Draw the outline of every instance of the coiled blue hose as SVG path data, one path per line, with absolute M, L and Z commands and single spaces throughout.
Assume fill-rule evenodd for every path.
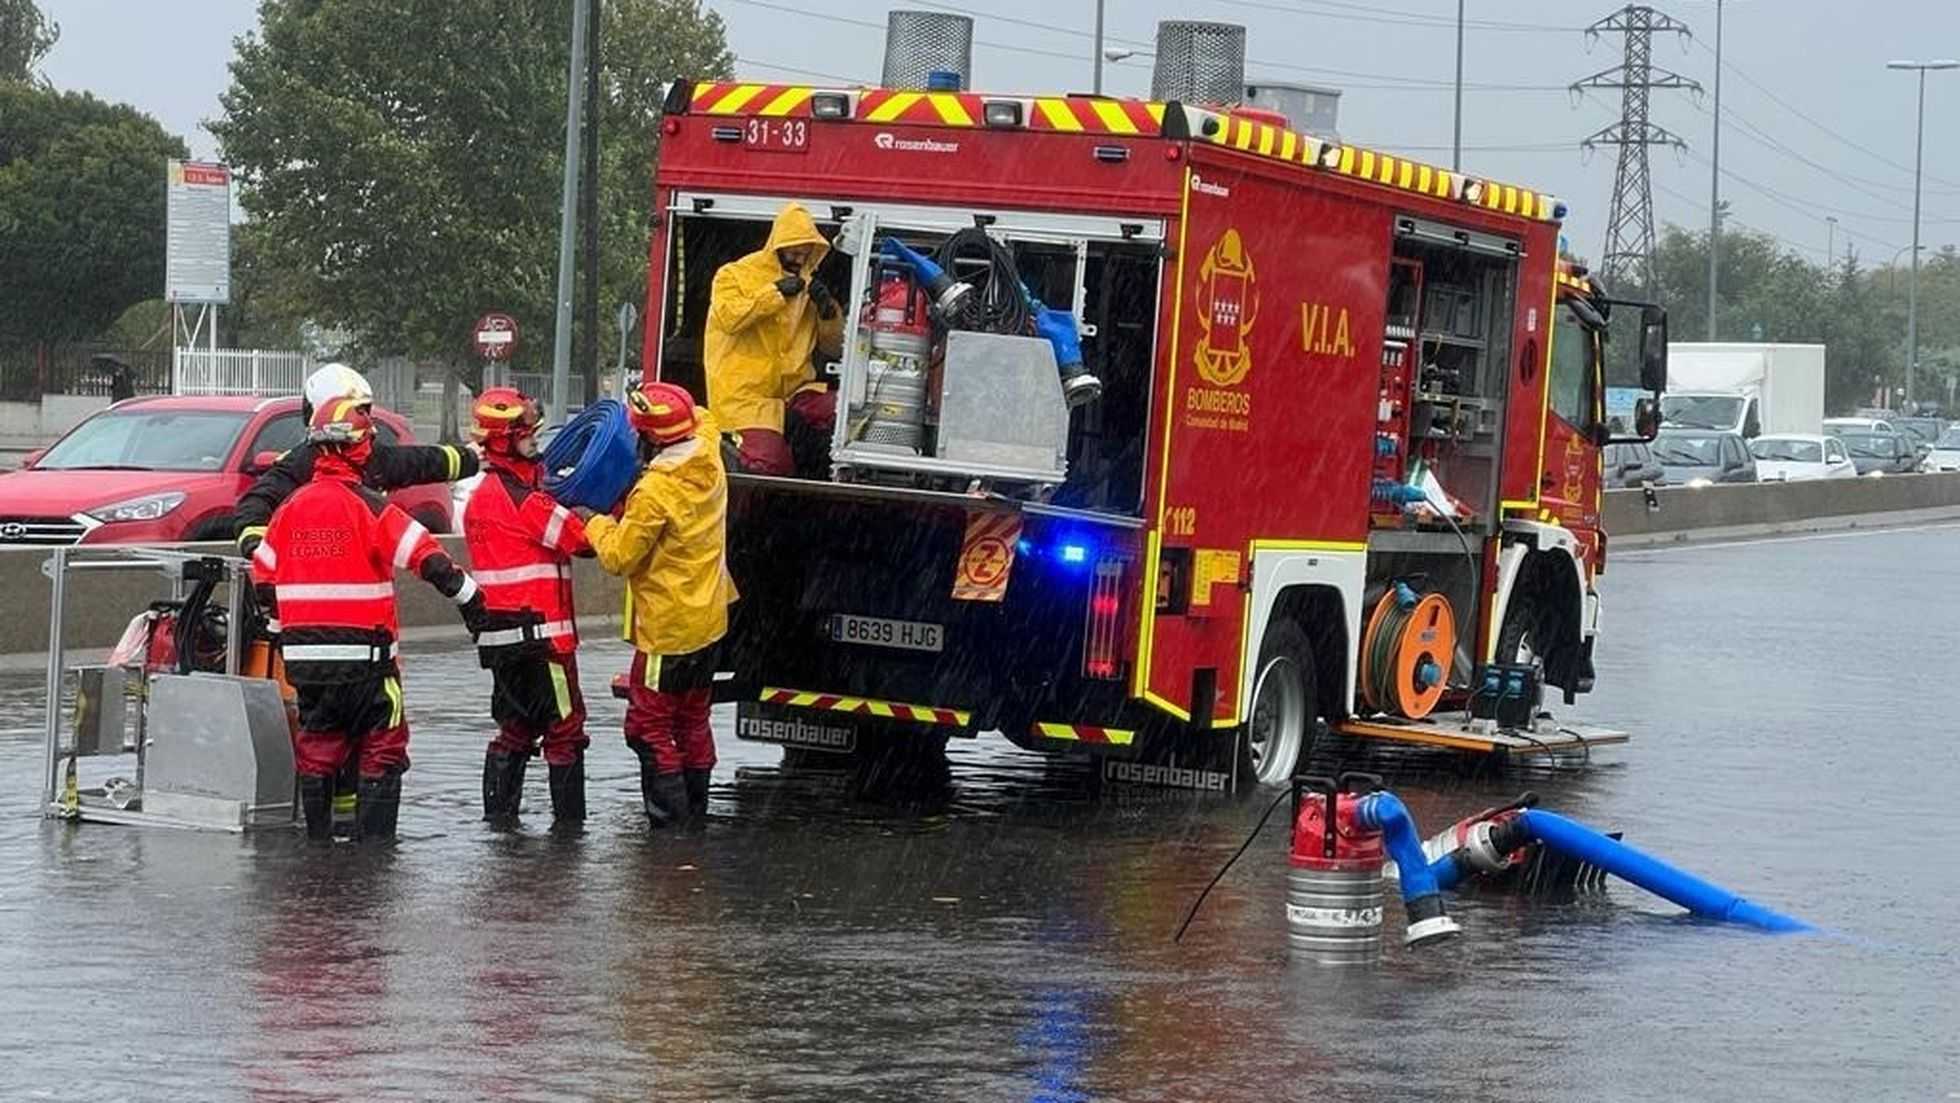
M 616 400 L 604 399 L 586 408 L 557 434 L 543 454 L 544 488 L 561 503 L 605 513 L 615 509 L 639 474 L 637 436 L 628 422 L 625 407 Z

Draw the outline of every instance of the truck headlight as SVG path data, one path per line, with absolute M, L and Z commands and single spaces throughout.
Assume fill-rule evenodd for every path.
M 156 520 L 165 516 L 180 506 L 188 496 L 182 491 L 170 491 L 127 500 L 89 510 L 87 515 L 102 523 Z

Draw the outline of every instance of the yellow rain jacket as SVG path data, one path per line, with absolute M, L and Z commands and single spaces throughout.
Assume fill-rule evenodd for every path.
M 765 248 L 720 267 L 713 281 L 703 346 L 709 406 L 718 412 L 725 430 L 764 429 L 783 432 L 786 400 L 816 376 L 810 358 L 817 347 L 834 356 L 841 350 L 843 312 L 822 321 L 807 289 L 786 299 L 774 284 L 787 274 L 775 251 L 800 245 L 816 245 L 815 255 L 800 274 L 809 281 L 829 250 L 807 210 L 791 202 L 776 216 Z
M 677 655 L 695 652 L 722 639 L 728 628 L 727 606 L 738 597 L 726 565 L 727 484 L 719 447 L 719 430 L 709 410 L 701 408 L 696 436 L 658 452 L 629 493 L 621 519 L 597 515 L 586 524 L 586 535 L 603 570 L 627 580 L 627 615 L 623 635 L 640 651 L 654 655 Z

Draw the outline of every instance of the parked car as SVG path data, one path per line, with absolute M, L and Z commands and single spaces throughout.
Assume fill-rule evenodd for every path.
M 1946 424 L 1943 419 L 1926 416 L 1902 416 L 1890 419 L 1894 429 L 1907 437 L 1915 446 L 1916 458 L 1923 462 L 1935 442 L 1945 430 Z
M 1908 437 L 1894 432 L 1846 432 L 1839 435 L 1860 475 L 1912 473 L 1917 470 L 1919 463 L 1918 452 Z
M 1749 445 L 1756 462 L 1758 478 L 1762 481 L 1804 481 L 1821 479 L 1857 477 L 1858 472 L 1841 439 L 1829 436 L 1792 434 L 1759 437 Z
M 1657 484 L 1663 481 L 1664 473 L 1648 445 L 1640 441 L 1606 445 L 1602 458 L 1605 486 L 1609 488 L 1638 488 L 1652 483 Z
M 1756 466 L 1740 433 L 1702 431 L 1682 429 L 1663 429 L 1650 446 L 1652 453 L 1663 469 L 1665 483 L 1669 485 L 1702 486 L 1720 483 L 1752 483 L 1757 481 Z
M 128 399 L 90 416 L 46 449 L 29 455 L 21 470 L 0 476 L 0 546 L 169 542 L 231 538 L 236 500 L 279 455 L 304 440 L 299 398 L 162 397 Z M 447 532 L 450 526 L 449 487 L 440 484 L 399 491 L 392 499 L 433 532 Z M 411 427 L 394 412 L 376 410 L 377 439 L 382 446 L 415 442 Z
M 1885 418 L 1857 416 L 1847 417 L 1825 418 L 1822 423 L 1822 431 L 1828 435 L 1838 435 L 1849 432 L 1871 433 L 1875 432 L 1890 433 L 1896 431 L 1892 423 Z
M 1932 448 L 1921 461 L 1921 470 L 1931 472 L 1947 472 L 1960 471 L 1960 424 L 1944 430 L 1935 441 Z

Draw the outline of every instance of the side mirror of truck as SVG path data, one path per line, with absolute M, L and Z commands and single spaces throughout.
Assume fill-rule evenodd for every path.
M 1665 391 L 1667 379 L 1668 323 L 1665 308 L 1648 304 L 1642 311 L 1640 353 L 1642 389 L 1657 394 Z
M 1644 397 L 1636 400 L 1634 411 L 1635 433 L 1642 442 L 1652 442 L 1657 436 L 1662 423 L 1661 411 L 1659 401 L 1651 397 Z

